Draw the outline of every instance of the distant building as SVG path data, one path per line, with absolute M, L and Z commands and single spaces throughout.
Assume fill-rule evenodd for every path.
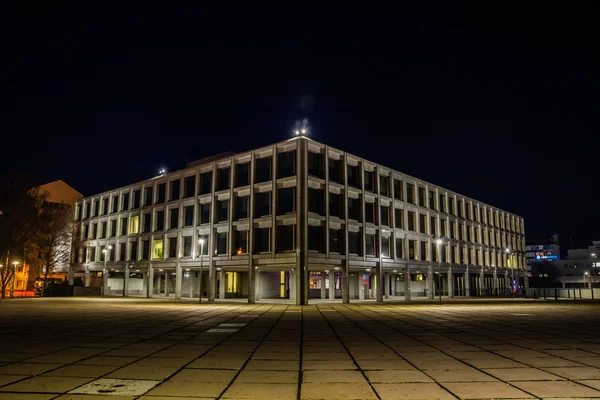
M 534 262 L 548 262 L 560 260 L 561 257 L 560 252 L 559 236 L 555 233 L 550 240 L 542 241 L 535 241 L 526 246 L 526 255 L 527 265 L 530 266 Z
M 568 255 L 566 260 L 556 261 L 559 273 L 559 281 L 563 287 L 589 287 L 600 286 L 600 241 L 593 241 L 591 246 L 585 249 L 572 249 L 568 250 Z

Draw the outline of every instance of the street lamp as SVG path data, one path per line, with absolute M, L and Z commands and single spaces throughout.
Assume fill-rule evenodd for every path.
M 203 264 L 202 266 L 203 260 L 203 250 L 205 242 L 205 239 L 201 237 L 198 241 L 200 245 L 200 263 L 199 284 L 199 304 L 201 304 L 202 294 L 202 280 Z
M 108 281 L 107 260 L 109 255 L 109 251 L 113 249 L 112 245 L 107 245 L 105 249 L 101 250 L 104 255 L 104 259 L 103 280 L 103 289 L 102 293 L 103 297 L 104 297 L 106 293 L 105 293 L 108 286 Z
M 441 270 L 441 258 L 440 247 L 443 243 L 443 239 L 439 237 L 436 241 L 437 250 L 438 266 L 438 285 L 439 303 L 442 304 L 442 289 Z M 450 282 L 448 282 L 448 285 L 450 285 Z
M 14 291 L 16 274 L 16 270 L 17 266 L 19 263 L 18 261 L 13 261 L 12 263 L 13 267 L 13 271 L 11 279 L 10 298 L 11 297 L 12 299 Z

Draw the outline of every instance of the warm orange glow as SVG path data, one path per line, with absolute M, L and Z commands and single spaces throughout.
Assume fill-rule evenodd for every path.
M 236 251 L 237 255 L 241 255 L 243 253 L 242 248 L 238 248 L 237 253 Z

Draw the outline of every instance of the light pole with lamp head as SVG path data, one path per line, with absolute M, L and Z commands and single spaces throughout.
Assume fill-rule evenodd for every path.
M 112 245 L 107 245 L 105 249 L 101 250 L 104 256 L 103 281 L 103 285 L 102 296 L 105 297 L 107 288 L 108 288 L 108 277 L 107 264 L 107 260 L 109 255 L 109 251 L 112 250 Z
M 13 261 L 12 264 L 13 265 L 12 270 L 11 284 L 10 291 L 10 295 L 9 293 L 10 298 L 13 298 L 15 285 L 16 271 L 17 265 L 20 263 L 17 261 Z
M 512 286 L 513 283 L 514 285 L 514 275 L 515 265 L 513 256 L 518 252 L 515 250 L 511 250 L 510 248 L 506 248 L 507 260 L 510 264 L 512 273 L 512 277 L 511 288 L 511 292 L 514 298 L 515 293 L 515 289 Z
M 438 265 L 438 287 L 439 299 L 439 303 L 442 304 L 442 288 L 441 269 L 441 261 L 442 263 L 440 250 L 442 243 L 443 245 L 443 238 L 439 236 L 436 240 Z M 450 285 L 450 282 L 448 282 L 448 285 Z
M 199 283 L 199 304 L 203 303 L 202 302 L 202 280 L 203 264 L 202 266 L 203 260 L 203 251 L 205 240 L 205 239 L 201 237 L 198 241 L 200 245 L 200 262 Z

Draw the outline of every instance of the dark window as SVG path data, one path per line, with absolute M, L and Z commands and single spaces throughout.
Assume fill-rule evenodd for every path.
M 459 240 L 464 240 L 464 226 L 463 224 L 459 224 L 458 226 L 459 234 Z
M 157 195 L 156 204 L 160 204 L 165 202 L 166 188 L 166 184 L 164 183 L 160 183 L 162 184 L 157 185 Z
M 395 209 L 395 228 L 400 229 L 404 229 L 404 213 L 403 209 Z
M 370 223 L 376 223 L 375 212 L 375 207 L 374 203 L 366 202 L 365 203 L 365 222 Z
M 100 204 L 99 200 L 95 200 L 94 203 L 94 217 L 96 217 L 99 215 L 100 209 L 99 211 L 100 205 Z
M 223 222 L 228 220 L 228 218 L 229 200 L 221 200 L 217 201 L 217 222 Z
M 130 260 L 137 261 L 138 259 L 138 243 L 137 241 L 135 242 L 131 242 L 130 245 Z
M 118 220 L 112 220 L 111 223 L 111 237 L 115 237 L 117 234 L 117 228 Z
M 345 253 L 344 245 L 343 241 L 344 242 L 343 238 L 344 230 L 342 229 L 333 229 L 329 228 L 329 248 L 330 252 L 335 253 Z
M 389 178 L 390 180 L 389 176 L 381 176 L 380 174 L 379 178 L 380 186 L 379 191 L 380 189 L 380 194 L 386 196 L 390 197 Z
M 81 220 L 82 216 L 82 209 L 83 205 L 80 204 L 78 205 L 77 206 L 75 220 Z
M 119 209 L 118 206 L 118 201 L 119 197 L 120 196 L 116 195 L 112 197 L 112 208 L 111 213 L 117 213 Z
M 121 218 L 121 230 L 120 235 L 127 235 L 127 230 L 128 220 L 126 216 L 125 218 Z
M 199 220 L 199 224 L 206 224 L 211 222 L 211 205 L 210 203 L 207 203 L 203 204 L 199 204 L 199 211 L 198 216 Z
M 308 151 L 308 174 L 322 179 L 324 178 L 324 155 L 321 153 L 315 153 Z
M 414 260 L 416 260 L 416 240 L 409 240 L 408 244 L 409 250 L 409 259 Z
M 179 179 L 170 182 L 170 194 L 169 199 L 170 201 L 179 200 L 180 198 L 180 181 Z
M 277 178 L 282 178 L 290 176 L 294 176 L 296 173 L 296 152 L 294 149 L 293 151 L 281 152 L 277 154 Z
M 198 236 L 197 247 L 197 256 L 203 255 L 204 256 L 208 255 L 209 248 L 208 245 L 208 237 L 206 236 Z M 201 244 L 200 241 L 201 239 L 204 240 L 204 244 Z
M 366 251 L 366 255 L 369 256 L 375 256 L 376 254 L 376 250 L 375 235 L 373 234 L 366 234 L 365 239 Z
M 453 221 L 451 221 L 450 224 L 450 236 L 452 239 L 456 239 L 456 223 Z
M 447 227 L 447 222 L 446 220 L 442 218 L 440 221 L 441 221 L 441 227 L 440 234 L 442 237 L 446 237 L 448 236 Z
M 151 187 L 148 187 L 144 188 L 144 201 L 143 205 L 145 206 L 149 206 L 152 205 L 153 197 L 153 188 Z
M 337 160 L 329 158 L 328 162 L 329 176 L 329 180 L 333 182 L 342 183 L 344 183 L 343 174 L 342 164 L 342 160 Z
M 178 218 L 179 216 L 179 209 L 177 208 L 173 208 L 169 211 L 170 213 L 169 220 L 169 228 L 172 229 L 177 229 L 179 224 Z
M 445 195 L 441 193 L 440 193 L 438 197 L 439 208 L 441 212 L 442 212 L 446 213 L 447 211 L 446 206 Z
M 324 190 L 311 188 L 309 186 L 308 191 L 308 211 L 316 213 L 320 215 L 325 215 L 324 208 Z
M 111 246 L 108 252 L 108 257 L 109 255 L 108 261 L 116 261 L 115 255 L 116 253 L 116 246 Z
M 235 187 L 240 187 L 249 185 L 250 163 L 244 163 L 240 164 L 236 164 Z
M 429 231 L 431 235 L 436 235 L 437 233 L 437 218 L 433 216 L 431 216 L 430 219 L 430 231 Z
M 429 259 L 428 256 L 428 243 L 424 241 L 421 241 L 420 250 L 420 260 L 424 261 Z
M 415 213 L 411 211 L 408 211 L 408 230 L 411 231 L 416 231 L 415 225 L 416 225 L 415 217 Z
M 472 229 L 474 229 L 470 226 L 468 226 L 466 230 L 467 230 L 467 241 L 471 242 L 473 241 L 472 234 Z
M 290 251 L 294 250 L 294 236 L 296 225 L 278 225 L 277 228 L 277 235 L 276 239 L 277 247 L 277 252 Z
M 218 191 L 225 190 L 229 189 L 230 185 L 230 167 L 219 169 L 217 171 L 217 186 L 216 190 Z
M 426 191 L 424 187 L 418 187 L 418 196 L 419 206 L 424 207 L 426 207 Z
M 248 211 L 249 207 L 249 196 L 243 196 L 241 197 L 236 197 L 235 212 L 235 220 L 244 219 L 249 217 Z
M 413 184 L 408 183 L 406 184 L 406 188 L 407 194 L 406 201 L 412 204 L 415 204 L 415 194 L 414 192 L 415 188 Z
M 105 215 L 108 214 L 109 202 L 109 198 L 104 198 L 102 201 L 102 208 L 101 215 Z
M 98 230 L 97 227 L 98 227 L 97 223 L 93 223 L 92 226 L 92 239 L 96 239 L 97 237 Z
M 136 190 L 134 191 L 133 192 L 133 203 L 132 208 L 136 209 L 140 207 L 140 190 Z
M 185 198 L 189 197 L 193 197 L 195 193 L 195 178 L 197 178 L 193 175 L 191 176 L 185 177 L 184 182 L 184 196 Z
M 277 194 L 277 214 L 282 215 L 287 213 L 291 213 L 295 211 L 295 187 L 286 188 L 278 189 Z
M 86 209 L 85 218 L 88 219 L 90 218 L 91 210 L 91 203 L 87 203 L 85 206 Z
M 360 183 L 359 179 L 360 171 L 359 166 L 351 165 L 347 165 L 347 176 L 348 174 L 347 181 L 349 186 L 356 187 L 356 188 L 360 187 Z
M 364 174 L 364 189 L 367 191 L 374 192 L 375 189 L 374 184 L 374 175 L 373 171 L 366 171 L 365 169 Z
M 151 214 L 149 213 L 145 214 L 143 214 L 143 233 L 149 233 L 151 230 Z
M 266 192 L 255 193 L 255 203 L 254 216 L 259 217 L 266 216 L 271 214 L 270 203 L 271 205 L 271 197 L 272 193 L 270 191 Z
M 214 237 L 215 237 L 215 255 L 226 255 L 227 253 L 227 234 L 226 232 L 224 233 L 216 233 Z
M 362 236 L 360 232 L 348 232 L 348 246 L 349 254 L 358 255 L 362 255 Z
M 380 207 L 381 217 L 381 225 L 388 226 L 390 226 L 390 207 L 388 206 L 382 206 Z
M 119 249 L 118 256 L 118 261 L 126 261 L 126 243 L 119 243 L 118 245 Z
M 320 253 L 325 253 L 325 249 L 324 242 L 325 242 L 324 227 L 322 226 L 308 226 L 308 250 L 312 251 L 316 251 Z
M 169 245 L 168 253 L 168 257 L 171 258 L 176 258 L 177 256 L 177 237 L 172 237 L 174 238 L 168 238 L 168 247 Z
M 455 209 L 454 198 L 449 196 L 448 198 L 449 200 L 449 212 L 451 215 L 455 215 Z
M 192 255 L 192 236 L 184 236 L 183 239 L 183 257 L 191 257 Z
M 255 164 L 256 169 L 255 174 L 255 183 L 259 183 L 268 181 L 272 179 L 272 175 L 271 171 L 272 167 L 272 156 L 256 159 Z
M 100 250 L 99 256 L 100 255 L 99 261 L 105 261 L 106 257 L 106 247 L 104 246 L 100 246 L 99 250 Z
M 403 183 L 402 181 L 398 179 L 394 179 L 394 195 L 395 199 L 403 201 Z
M 89 225 L 87 224 L 82 227 L 84 228 L 83 237 L 84 239 L 88 239 L 89 237 Z
M 185 206 L 184 209 L 184 227 L 192 226 L 193 222 L 194 206 L 192 205 L 189 206 Z
M 91 247 L 89 250 L 90 263 L 91 262 L 95 262 L 96 258 L 96 247 Z
M 155 215 L 156 219 L 156 223 L 155 225 L 156 227 L 155 231 L 160 231 L 164 230 L 164 211 L 157 211 Z
M 107 229 L 107 222 L 101 222 L 101 234 L 100 238 L 104 238 L 106 237 Z
M 241 255 L 239 254 L 244 254 L 248 252 L 248 231 L 236 231 L 238 230 L 234 231 L 234 254 Z
M 404 257 L 404 239 L 402 238 L 396 238 L 395 245 L 396 245 L 395 249 L 396 253 L 396 258 L 403 259 Z
M 129 208 L 129 203 L 130 195 L 129 193 L 125 193 L 122 195 L 122 199 L 121 210 L 123 211 L 127 211 Z
M 270 250 L 270 228 L 255 228 L 254 235 L 254 253 L 269 252 Z
M 463 202 L 464 201 L 460 200 L 458 202 L 458 215 L 460 218 L 464 218 L 463 206 Z
M 148 260 L 149 258 L 150 243 L 149 240 L 143 240 L 142 243 L 142 259 L 144 260 Z
M 419 232 L 422 233 L 427 233 L 427 216 L 423 214 L 419 214 Z
M 448 261 L 447 250 L 446 245 L 441 245 L 440 248 L 441 256 L 441 260 L 440 258 L 439 262 L 446 262 Z
M 330 216 L 334 216 L 340 218 L 345 218 L 344 212 L 344 208 L 343 199 L 342 195 L 340 194 L 329 193 L 329 210 Z
M 361 219 L 361 203 L 359 198 L 348 198 L 348 218 L 353 220 L 360 221 Z
M 207 194 L 212 192 L 212 171 L 207 171 L 209 172 L 201 173 L 200 176 L 200 194 Z
M 390 258 L 390 241 L 389 237 L 381 236 L 381 253 L 382 257 Z
M 430 190 L 429 193 L 429 206 L 430 208 L 435 210 L 437 209 L 436 204 L 436 196 L 435 192 Z

